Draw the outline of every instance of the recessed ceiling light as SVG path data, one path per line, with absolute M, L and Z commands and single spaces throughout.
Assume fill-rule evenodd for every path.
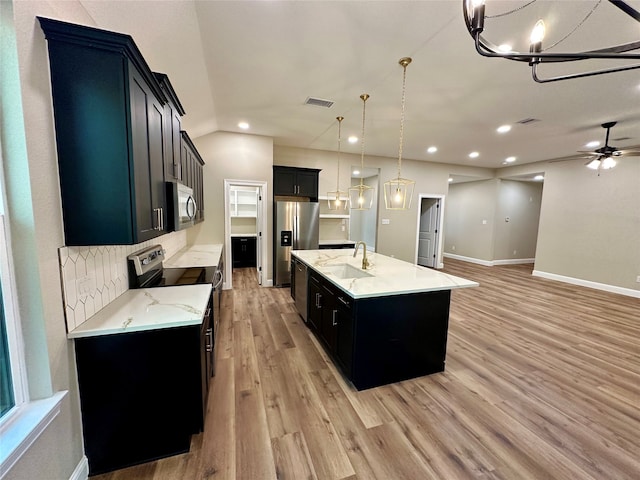
M 502 44 L 498 46 L 498 51 L 499 51 L 503 53 L 508 53 L 512 51 L 512 46 L 508 44 Z
M 497 130 L 498 133 L 506 133 L 510 131 L 512 127 L 510 126 L 512 125 L 503 125 L 497 128 Z
M 451 177 L 449 177 L 448 180 L 448 182 L 453 182 L 453 178 Z
M 359 175 L 360 173 L 360 171 L 356 169 L 357 170 L 353 170 L 352 174 L 355 175 Z
M 591 141 L 586 144 L 585 143 L 585 147 L 590 148 L 597 147 L 601 144 L 600 143 L 599 141 Z
M 238 125 L 238 127 L 244 130 L 250 129 L 249 128 L 249 124 L 246 122 L 239 122 Z
M 358 141 L 358 137 L 354 136 L 349 136 L 348 138 L 348 142 L 352 144 L 356 143 Z
M 516 161 L 516 157 L 515 156 L 511 156 L 506 158 L 505 157 L 504 163 L 512 163 Z
M 533 179 L 537 181 L 539 181 L 544 180 L 544 176 L 542 175 L 535 175 Z
M 476 158 L 480 156 L 479 152 L 475 151 L 473 152 L 471 152 L 468 156 L 471 158 Z
M 427 152 L 432 154 L 433 153 L 437 152 L 437 150 L 438 150 L 436 146 L 430 146 L 429 148 L 428 146 Z

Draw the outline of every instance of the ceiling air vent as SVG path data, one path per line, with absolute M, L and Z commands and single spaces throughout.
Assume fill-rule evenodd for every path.
M 516 122 L 517 123 L 523 125 L 524 125 L 540 121 L 539 119 L 530 118 L 526 118 Z
M 326 108 L 330 108 L 334 103 L 333 101 L 312 97 L 308 97 L 305 102 L 305 105 L 309 105 L 318 106 Z

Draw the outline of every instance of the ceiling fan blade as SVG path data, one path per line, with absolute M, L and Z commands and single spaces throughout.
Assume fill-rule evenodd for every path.
M 601 153 L 596 151 L 577 151 L 578 153 L 587 155 L 592 156 L 597 156 L 601 155 Z
M 634 150 L 630 149 L 627 149 L 623 150 L 617 150 L 614 154 L 614 156 L 618 157 L 619 156 L 628 157 L 632 157 L 636 156 L 640 157 L 640 149 L 636 149 Z
M 571 156 L 563 157 L 555 159 L 549 160 L 548 159 L 547 163 L 554 163 L 570 161 L 581 160 L 590 159 L 594 158 L 590 155 L 573 155 Z

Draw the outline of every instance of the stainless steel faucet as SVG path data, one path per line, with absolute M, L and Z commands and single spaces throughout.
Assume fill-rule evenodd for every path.
M 367 254 L 366 243 L 363 241 L 358 241 L 356 244 L 353 256 L 355 258 L 358 251 L 358 248 L 361 244 L 363 247 L 363 253 L 362 268 L 363 270 L 368 268 L 370 264 L 367 258 Z

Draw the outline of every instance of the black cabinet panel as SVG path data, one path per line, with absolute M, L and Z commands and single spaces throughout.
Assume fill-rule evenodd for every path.
M 285 196 L 304 197 L 308 198 L 312 201 L 317 201 L 318 193 L 318 176 L 320 170 L 314 169 L 290 167 L 278 166 L 273 166 L 273 172 L 274 196 Z
M 450 294 L 450 290 L 358 299 L 354 299 L 326 279 L 312 272 L 309 277 L 309 325 L 348 379 L 360 390 L 443 371 L 445 364 Z
M 232 266 L 236 268 L 247 267 L 256 267 L 257 263 L 257 252 L 256 250 L 257 246 L 256 237 L 232 237 Z
M 159 184 L 164 181 L 164 95 L 130 36 L 43 18 L 39 18 L 48 42 L 57 148 L 66 245 L 135 244 L 164 233 L 166 205 L 164 189 Z
M 204 196 L 203 179 L 204 181 L 203 168 L 205 163 L 186 131 L 181 131 L 181 169 L 182 183 L 193 189 L 193 195 L 197 206 L 195 224 L 204 220 Z
M 75 344 L 83 427 L 84 444 L 91 475 L 109 471 L 189 450 L 190 436 L 202 430 L 204 418 L 202 373 L 206 370 L 201 351 L 202 338 L 201 325 L 183 327 L 76 339 Z

